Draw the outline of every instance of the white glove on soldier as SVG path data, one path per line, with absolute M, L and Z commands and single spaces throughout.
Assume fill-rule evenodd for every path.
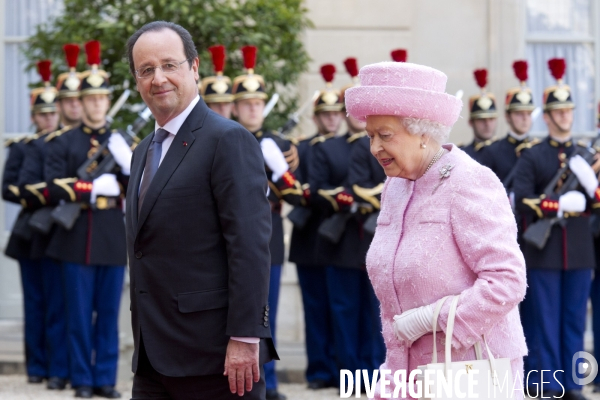
M 92 182 L 91 199 L 91 203 L 95 203 L 97 196 L 109 196 L 113 197 L 118 196 L 122 193 L 115 175 L 106 173 L 97 178 Z
M 282 152 L 273 139 L 269 138 L 265 138 L 260 142 L 261 148 L 265 162 L 269 169 L 273 172 L 272 177 L 272 181 L 275 182 L 279 180 L 284 174 L 284 173 L 288 171 L 289 167 Z
M 576 155 L 569 160 L 569 166 L 572 172 L 576 175 L 579 182 L 586 192 L 591 198 L 595 198 L 595 192 L 598 187 L 598 180 L 594 171 L 590 165 L 579 155 Z
M 394 331 L 397 338 L 402 341 L 406 341 L 409 348 L 418 338 L 432 331 L 432 322 L 434 311 L 434 305 L 431 304 L 406 311 L 400 315 L 394 315 Z
M 112 133 L 109 138 L 108 147 L 116 162 L 121 168 L 122 173 L 127 176 L 130 175 L 130 169 L 132 154 L 131 148 L 120 133 Z
M 586 207 L 586 198 L 584 194 L 578 191 L 570 191 L 559 197 L 559 204 L 557 213 L 558 217 L 562 217 L 564 212 L 581 212 L 585 211 Z

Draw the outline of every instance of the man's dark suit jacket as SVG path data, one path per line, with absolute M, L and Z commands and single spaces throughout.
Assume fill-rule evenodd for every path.
M 223 374 L 227 344 L 231 336 L 261 338 L 261 364 L 277 357 L 268 325 L 268 295 L 270 264 L 269 244 L 271 233 L 270 206 L 266 196 L 267 182 L 262 154 L 256 138 L 240 125 L 215 114 L 200 100 L 177 133 L 148 190 L 138 217 L 138 192 L 149 146 L 154 134 L 147 136 L 137 147 L 133 154 L 130 184 L 128 188 L 126 218 L 132 321 L 135 345 L 132 368 L 135 373 L 137 368 L 141 335 L 150 363 L 161 374 L 174 377 Z

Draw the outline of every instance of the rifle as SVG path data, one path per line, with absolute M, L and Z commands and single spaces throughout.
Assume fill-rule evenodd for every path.
M 349 212 L 337 212 L 322 222 L 318 230 L 319 235 L 322 236 L 334 244 L 338 244 L 346 228 L 346 226 L 349 220 L 360 214 L 358 210 L 362 209 L 371 210 L 371 214 L 374 214 L 372 204 L 358 203 L 353 203 Z M 366 222 L 368 222 L 373 215 L 370 215 Z M 375 217 L 375 228 L 377 217 Z M 372 219 L 370 224 L 372 226 Z M 375 229 L 373 227 L 373 234 Z
M 305 102 L 298 110 L 290 115 L 288 120 L 278 131 L 279 134 L 284 136 L 291 132 L 294 127 L 299 123 L 299 118 L 303 113 L 309 105 L 310 105 L 315 101 L 318 96 L 320 92 L 317 90 L 310 99 Z
M 83 180 L 92 181 L 104 173 L 110 173 L 116 165 L 114 158 L 109 152 L 99 164 L 97 160 L 104 152 L 108 147 L 108 139 L 97 150 L 94 156 L 90 158 L 81 166 L 77 170 L 78 177 Z M 64 228 L 71 230 L 81 211 L 81 207 L 79 203 L 64 202 L 56 207 L 51 214 L 52 220 Z M 127 143 L 131 145 L 137 137 L 137 135 L 149 121 L 151 112 L 147 106 L 145 109 L 138 113 L 138 117 L 133 124 L 128 126 L 126 130 L 129 136 L 124 136 Z M 93 162 L 97 162 L 97 166 L 93 167 Z
M 552 227 L 557 223 L 562 225 L 566 223 L 564 218 L 555 217 L 553 218 L 542 218 L 530 225 L 523 235 L 523 239 L 528 243 L 540 250 L 544 248 L 551 233 Z M 572 171 L 559 190 L 555 192 L 556 186 L 564 173 L 569 172 L 569 164 L 567 159 L 564 167 L 560 168 L 546 187 L 543 192 L 547 197 L 555 194 L 559 196 L 576 189 L 579 183 L 575 174 Z M 587 150 L 584 154 L 577 148 L 572 157 L 580 155 L 589 163 L 593 162 L 593 154 Z

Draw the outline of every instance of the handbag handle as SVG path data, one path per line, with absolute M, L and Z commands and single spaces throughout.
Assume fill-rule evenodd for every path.
M 450 369 L 451 361 L 451 344 L 457 305 L 459 296 L 454 296 L 450 305 L 448 320 L 446 331 L 445 350 L 445 376 L 448 377 L 448 373 Z M 481 335 L 487 352 L 494 385 L 499 385 L 496 368 L 495 367 L 495 360 L 486 340 L 485 335 Z M 476 342 L 474 345 L 477 359 L 481 361 L 482 357 L 480 343 Z M 435 315 L 436 323 L 442 306 L 436 307 L 437 315 Z M 441 303 L 445 302 L 446 298 L 443 298 Z M 436 349 L 436 345 L 434 341 L 434 352 Z M 437 360 L 437 355 L 433 357 Z
M 446 300 L 452 296 L 446 296 L 439 300 L 434 311 L 432 320 L 433 342 L 433 346 L 432 363 L 437 363 L 437 342 L 436 338 L 437 326 L 437 321 L 442 307 Z

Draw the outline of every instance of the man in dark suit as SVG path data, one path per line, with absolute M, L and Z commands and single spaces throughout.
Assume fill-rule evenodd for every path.
M 236 398 L 265 399 L 265 386 L 261 365 L 278 357 L 270 338 L 268 300 L 271 223 L 265 169 L 260 146 L 252 135 L 241 126 L 210 111 L 198 94 L 197 86 L 199 61 L 193 40 L 187 30 L 173 23 L 159 21 L 146 24 L 130 38 L 127 45 L 130 68 L 142 97 L 156 119 L 156 130 L 139 144 L 133 155 L 126 215 L 128 253 L 130 262 L 132 323 L 135 343 L 132 369 L 135 373 L 133 395 L 134 399 L 231 399 Z

